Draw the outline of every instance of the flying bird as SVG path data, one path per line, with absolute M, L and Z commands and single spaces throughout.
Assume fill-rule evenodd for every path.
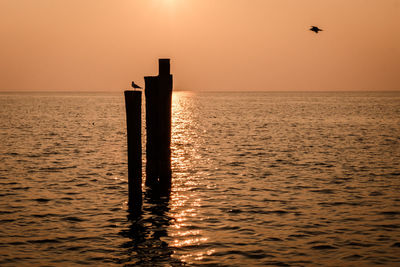
M 314 32 L 317 33 L 320 31 L 324 31 L 316 26 L 311 26 L 311 28 L 309 30 Z
M 134 82 L 133 80 L 131 86 L 135 89 L 141 89 L 143 88 L 134 83 Z

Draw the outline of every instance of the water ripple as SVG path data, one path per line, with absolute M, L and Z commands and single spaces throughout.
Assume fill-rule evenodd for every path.
M 222 266 L 394 266 L 399 263 L 400 232 L 399 191 L 400 161 L 399 136 L 400 114 L 400 95 L 396 93 L 198 93 L 178 92 L 173 95 L 172 156 L 173 186 L 170 198 L 158 198 L 144 188 L 143 214 L 132 214 L 127 211 L 127 178 L 125 120 L 124 102 L 121 94 L 90 94 L 58 93 L 0 95 L 0 197 L 0 266 L 40 265 L 55 266 L 93 265 L 98 266 L 189 266 L 193 265 Z

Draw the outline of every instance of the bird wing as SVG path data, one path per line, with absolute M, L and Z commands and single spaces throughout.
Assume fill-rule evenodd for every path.
M 137 88 L 141 89 L 143 88 L 139 86 L 132 81 L 132 86 L 133 88 Z

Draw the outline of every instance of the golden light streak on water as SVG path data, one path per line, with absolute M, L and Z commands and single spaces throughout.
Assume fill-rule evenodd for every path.
M 203 231 L 190 229 L 193 219 L 202 220 L 199 211 L 203 199 L 194 191 L 194 189 L 202 186 L 198 176 L 194 174 L 194 170 L 193 161 L 202 159 L 197 149 L 201 144 L 201 139 L 194 135 L 192 130 L 197 124 L 192 112 L 193 104 L 190 100 L 191 92 L 174 92 L 172 99 L 172 141 L 171 145 L 172 153 L 172 162 L 174 177 L 171 199 L 171 216 L 174 221 L 172 228 L 176 231 L 171 231 L 170 236 L 174 238 L 171 244 L 172 247 L 180 248 L 198 246 L 207 242 L 210 238 L 205 236 Z M 195 253 L 188 251 L 184 253 L 174 254 L 180 261 L 188 263 L 200 260 L 206 255 L 211 255 L 214 250 L 206 250 Z

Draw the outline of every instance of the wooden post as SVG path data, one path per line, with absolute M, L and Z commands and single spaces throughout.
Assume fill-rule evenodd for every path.
M 124 92 L 125 98 L 127 128 L 128 167 L 128 186 L 129 198 L 128 205 L 130 210 L 134 212 L 140 212 L 142 207 L 142 153 L 141 130 L 141 115 L 142 91 L 130 91 L 128 90 Z
M 146 185 L 151 187 L 155 186 L 158 182 L 158 177 L 159 175 L 157 165 L 157 151 L 159 146 L 158 133 L 158 129 L 157 127 L 158 123 L 157 108 L 158 104 L 157 102 L 158 84 L 157 77 L 145 77 L 145 87 L 146 109 L 146 169 Z
M 161 189 L 171 189 L 171 178 L 172 174 L 171 167 L 171 150 L 170 146 L 171 142 L 171 116 L 172 94 L 173 81 L 172 76 L 170 73 L 170 59 L 160 59 L 159 62 L 159 107 L 160 146 L 159 175 L 159 180 Z
M 171 187 L 171 151 L 170 147 L 171 141 L 171 109 L 172 95 L 173 79 L 170 73 L 170 63 L 169 59 L 159 59 L 159 76 L 153 76 L 145 77 L 146 116 L 147 143 L 146 144 L 146 184 L 161 191 L 169 191 Z

